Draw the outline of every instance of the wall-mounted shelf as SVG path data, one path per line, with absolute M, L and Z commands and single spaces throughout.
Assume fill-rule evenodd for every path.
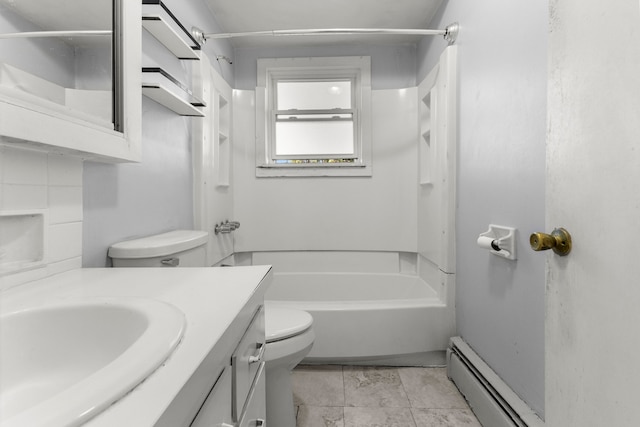
M 421 185 L 433 185 L 434 156 L 432 145 L 431 134 L 432 113 L 433 113 L 431 92 L 428 92 L 423 98 L 420 103 L 420 130 L 422 138 L 419 147 L 419 181 Z
M 196 51 L 200 50 L 200 45 L 171 12 L 160 0 L 142 0 L 142 26 L 157 39 L 170 51 L 179 59 L 190 60 L 198 60 L 200 59 Z
M 189 89 L 184 86 L 177 80 L 160 68 L 154 67 L 142 68 L 142 94 L 152 99 L 179 114 L 185 116 L 191 116 L 204 117 L 204 115 L 198 107 L 205 107 L 204 102 L 193 96 Z
M 231 111 L 229 102 L 224 97 L 222 93 L 217 93 L 218 103 L 217 120 L 218 126 L 217 145 L 216 167 L 218 175 L 216 185 L 219 187 L 228 187 L 230 183 L 231 143 L 229 137 L 230 133 Z

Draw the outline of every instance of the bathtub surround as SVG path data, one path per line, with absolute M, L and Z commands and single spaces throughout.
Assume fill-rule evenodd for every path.
M 234 90 L 234 192 L 234 217 L 243 224 L 235 238 L 235 251 L 293 251 L 324 250 L 329 251 L 368 250 L 417 252 L 417 174 L 416 167 L 417 145 L 417 93 L 415 87 L 404 89 L 372 90 L 373 175 L 369 177 L 355 177 L 257 178 L 255 170 L 255 92 Z

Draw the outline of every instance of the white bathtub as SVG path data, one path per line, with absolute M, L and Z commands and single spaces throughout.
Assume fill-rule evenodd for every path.
M 305 362 L 310 363 L 349 363 L 390 361 L 389 364 L 436 365 L 444 362 L 444 353 L 450 336 L 454 334 L 454 322 L 453 309 L 445 304 L 430 285 L 417 276 L 397 273 L 318 273 L 291 272 L 274 274 L 274 280 L 266 295 L 267 305 L 293 307 L 307 311 L 313 316 L 316 339 L 313 347 Z

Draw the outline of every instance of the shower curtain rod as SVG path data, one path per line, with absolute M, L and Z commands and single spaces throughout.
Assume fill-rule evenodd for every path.
M 12 33 L 0 34 L 0 39 L 23 38 L 54 37 L 62 37 L 85 36 L 98 36 L 111 35 L 113 31 L 109 30 L 79 30 L 75 31 L 47 31 L 25 32 Z
M 458 32 L 458 23 L 449 24 L 444 30 L 417 29 L 394 29 L 372 28 L 339 28 L 317 29 L 268 30 L 264 31 L 228 33 L 205 33 L 197 28 L 192 28 L 192 34 L 201 44 L 205 43 L 207 39 L 224 39 L 241 37 L 264 36 L 311 36 L 334 35 L 435 35 L 442 35 L 451 44 L 455 42 Z

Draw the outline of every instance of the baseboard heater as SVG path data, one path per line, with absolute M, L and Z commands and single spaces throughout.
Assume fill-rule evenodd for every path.
M 450 339 L 450 345 L 447 351 L 447 372 L 449 377 L 456 385 L 460 391 L 464 395 L 477 418 L 484 427 L 544 427 L 544 423 L 525 402 L 521 400 L 474 351 L 474 350 L 459 337 L 455 337 Z

